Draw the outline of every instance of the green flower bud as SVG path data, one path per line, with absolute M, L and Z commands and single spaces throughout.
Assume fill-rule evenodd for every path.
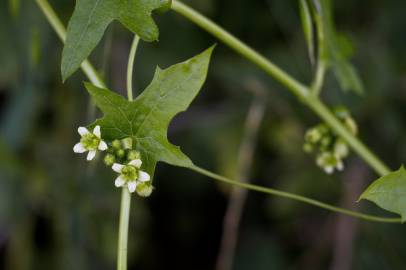
M 327 136 L 325 138 L 324 136 L 320 142 L 321 146 L 325 148 L 328 148 L 331 144 L 333 139 L 331 138 L 333 137 Z
M 354 121 L 352 117 L 349 117 L 345 119 L 344 123 L 345 125 L 348 129 L 353 135 L 357 135 L 358 131 L 358 127 L 355 121 Z
M 127 159 L 131 161 L 132 160 L 136 159 L 140 159 L 140 157 L 141 157 L 139 152 L 135 150 L 130 150 L 132 151 L 129 151 L 127 155 Z
M 346 142 L 341 139 L 337 139 L 337 140 L 334 145 L 334 155 L 340 158 L 344 158 L 348 156 L 349 152 L 349 149 L 346 143 Z
M 121 149 L 119 149 L 115 152 L 117 157 L 122 158 L 123 158 L 126 154 L 125 150 Z
M 112 147 L 117 150 L 121 149 L 122 147 L 122 145 L 120 141 L 118 140 L 114 140 L 112 143 Z
M 132 149 L 132 146 L 133 142 L 132 138 L 129 137 L 121 140 L 122 144 L 122 145 L 124 148 L 125 149 Z
M 308 130 L 305 135 L 305 140 L 309 143 L 315 144 L 316 143 L 322 138 L 322 134 L 318 128 L 313 128 L 309 130 Z
M 110 154 L 107 154 L 104 158 L 104 162 L 106 165 L 110 167 L 111 166 L 115 163 L 116 160 L 114 155 Z
M 151 194 L 153 190 L 153 186 L 145 183 L 141 183 L 137 185 L 136 191 L 139 196 L 144 197 L 149 197 Z

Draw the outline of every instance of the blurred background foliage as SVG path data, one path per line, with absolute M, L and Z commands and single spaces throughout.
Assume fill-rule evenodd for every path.
M 92 121 L 93 117 L 82 82 L 87 79 L 79 72 L 62 85 L 60 73 L 61 44 L 33 1 L 23 0 L 1 0 L 0 8 L 0 269 L 114 269 L 115 263 L 120 193 L 113 185 L 113 173 L 99 164 L 89 165 L 82 156 L 75 156 L 71 148 L 78 139 L 76 128 Z M 255 93 L 259 88 L 265 91 L 266 112 L 260 128 L 250 180 L 257 184 L 274 187 L 312 197 L 334 204 L 382 215 L 386 214 L 367 202 L 355 203 L 357 196 L 375 176 L 356 156 L 346 160 L 346 172 L 327 177 L 314 163 L 314 159 L 301 150 L 305 130 L 320 121 L 284 89 L 265 74 L 220 43 L 213 57 L 208 78 L 203 90 L 188 112 L 177 116 L 170 128 L 169 138 L 177 144 L 198 164 L 228 176 L 236 177 L 237 152 L 242 138 L 245 118 Z M 363 222 L 347 218 L 299 203 L 250 192 L 244 209 L 238 238 L 234 269 L 381 269 L 406 269 L 405 245 L 406 231 L 403 226 Z M 405 0 L 334 1 L 334 12 L 337 28 L 346 34 L 353 44 L 355 64 L 365 85 L 365 96 L 341 92 L 337 82 L 329 72 L 322 96 L 331 105 L 347 104 L 360 127 L 360 137 L 395 170 L 406 161 L 406 40 Z M 159 164 L 154 182 L 156 189 L 149 199 L 134 198 L 132 205 L 129 246 L 129 269 L 214 269 L 222 232 L 222 224 L 230 187 L 217 185 L 207 178 L 181 168 Z M 313 71 L 307 56 L 305 41 L 301 29 L 297 1 L 259 0 L 192 0 L 187 2 L 251 45 L 302 81 L 309 84 Z M 138 53 L 135 74 L 136 92 L 140 92 L 152 78 L 155 65 L 165 67 L 191 57 L 216 42 L 213 38 L 173 12 L 155 17 L 160 27 L 160 41 L 156 43 L 142 43 Z M 103 41 L 90 58 L 111 88 L 124 94 L 126 61 L 132 37 L 116 22 L 108 30 Z M 73 1 L 60 0 L 50 2 L 66 24 L 73 9 Z

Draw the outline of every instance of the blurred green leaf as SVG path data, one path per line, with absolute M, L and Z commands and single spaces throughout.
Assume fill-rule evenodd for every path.
M 103 111 L 104 117 L 96 121 L 93 125 L 100 125 L 104 139 L 111 140 L 131 137 L 135 140 L 137 149 L 141 152 L 144 169 L 152 176 L 157 162 L 163 161 L 172 165 L 186 167 L 192 165 L 191 161 L 178 147 L 171 144 L 167 139 L 167 129 L 172 118 L 180 112 L 186 110 L 201 88 L 206 78 L 213 46 L 204 52 L 187 61 L 172 66 L 164 70 L 158 68 L 151 83 L 135 101 L 129 101 L 109 90 L 98 88 L 90 84 L 86 84 L 87 89 L 95 101 L 96 105 Z
M 364 88 L 361 80 L 356 70 L 348 60 L 352 53 L 352 47 L 350 42 L 342 34 L 338 34 L 335 29 L 331 0 L 315 0 L 316 5 L 315 12 L 320 25 L 319 28 L 322 32 L 322 37 L 320 46 L 321 54 L 320 52 L 321 61 L 324 61 L 331 66 L 339 83 L 341 88 L 346 91 L 351 90 L 359 94 L 364 93 Z
M 375 203 L 380 207 L 391 212 L 397 213 L 401 216 L 402 222 L 406 221 L 406 169 L 402 166 L 399 170 L 391 173 L 380 178 L 374 182 L 364 191 L 360 197 L 360 199 L 366 199 L 371 201 Z
M 21 165 L 17 157 L 6 144 L 0 136 L 0 168 L 1 170 L 17 172 L 20 169 Z
M 18 17 L 20 10 L 20 0 L 9 0 L 9 5 L 10 13 L 11 13 L 13 17 Z
M 131 31 L 137 34 L 145 41 L 153 41 L 158 39 L 159 30 L 151 16 L 151 12 L 167 4 L 167 0 L 151 0 L 147 1 L 139 0 L 128 1 L 114 0 L 78 0 L 73 14 L 69 22 L 66 41 L 63 52 L 62 59 L 62 76 L 64 81 L 76 71 L 100 41 L 108 25 L 114 20 L 118 20 L 127 28 Z

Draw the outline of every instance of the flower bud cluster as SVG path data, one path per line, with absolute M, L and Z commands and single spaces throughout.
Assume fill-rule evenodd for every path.
M 326 172 L 326 173 L 331 174 L 336 170 L 341 171 L 344 169 L 344 165 L 343 161 L 349 154 L 349 148 L 346 142 L 333 131 L 330 127 L 323 123 L 321 123 L 307 130 L 305 134 L 305 142 L 303 146 L 304 151 L 308 153 L 316 153 L 316 164 Z M 347 109 L 344 107 L 338 107 L 333 110 L 336 116 L 353 135 L 357 135 L 358 130 L 357 125 Z
M 121 140 L 103 141 L 100 126 L 96 126 L 91 133 L 86 127 L 81 127 L 77 130 L 81 136 L 80 142 L 75 145 L 73 149 L 75 153 L 81 153 L 88 152 L 87 160 L 91 161 L 95 157 L 98 151 L 107 153 L 104 157 L 104 164 L 109 167 L 111 167 L 118 175 L 115 181 L 115 187 L 126 187 L 131 193 L 135 192 L 142 197 L 147 197 L 151 195 L 153 188 L 150 175 L 146 171 L 141 170 L 142 166 L 141 154 L 133 148 L 133 139 L 129 137 Z

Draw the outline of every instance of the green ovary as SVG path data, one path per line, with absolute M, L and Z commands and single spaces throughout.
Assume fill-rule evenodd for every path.
M 135 181 L 138 177 L 138 170 L 134 166 L 128 165 L 126 166 L 124 166 L 121 172 L 122 177 L 127 181 Z
M 85 149 L 90 150 L 95 150 L 98 148 L 100 141 L 100 139 L 95 135 L 90 133 L 83 136 L 80 141 L 82 145 L 83 145 Z

